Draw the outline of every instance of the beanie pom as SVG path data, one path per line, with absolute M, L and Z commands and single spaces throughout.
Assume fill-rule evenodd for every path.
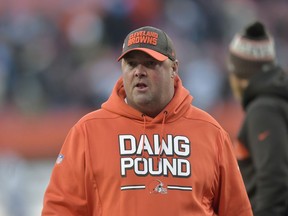
M 244 37 L 245 37 L 252 40 L 261 40 L 268 39 L 268 35 L 263 24 L 259 22 L 256 22 L 246 28 L 244 35 Z

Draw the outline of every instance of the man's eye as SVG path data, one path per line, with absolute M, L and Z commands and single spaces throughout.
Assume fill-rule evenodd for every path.
M 148 61 L 147 63 L 146 61 L 146 66 L 149 67 L 153 67 L 157 65 L 157 62 L 153 61 Z
M 137 65 L 137 63 L 132 61 L 128 61 L 127 64 L 131 67 L 136 67 Z

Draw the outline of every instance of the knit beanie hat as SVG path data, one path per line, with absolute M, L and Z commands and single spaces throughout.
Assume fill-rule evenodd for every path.
M 229 62 L 228 67 L 230 71 L 240 78 L 248 79 L 257 73 L 270 69 L 274 65 L 276 60 L 274 42 L 273 38 L 268 34 L 263 24 L 257 21 L 247 26 L 242 33 L 237 33 L 230 44 L 229 49 Z

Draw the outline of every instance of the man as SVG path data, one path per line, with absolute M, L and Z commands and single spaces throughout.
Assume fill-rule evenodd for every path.
M 209 216 L 252 216 L 252 211 L 242 178 L 232 149 L 232 145 L 227 134 L 211 116 L 191 105 L 192 97 L 183 86 L 178 74 L 178 62 L 173 44 L 168 35 L 161 30 L 150 26 L 146 26 L 135 30 L 128 34 L 124 42 L 122 54 L 117 61 L 121 61 L 122 77 L 118 80 L 108 101 L 103 104 L 101 109 L 84 116 L 70 131 L 65 141 L 55 165 L 48 188 L 45 194 L 42 216 L 54 215 L 119 216 L 157 216 L 161 215 L 170 216 Z
M 246 27 L 242 33 L 235 35 L 230 45 L 230 55 L 228 68 L 230 72 L 230 83 L 235 97 L 240 100 L 246 113 L 243 125 L 239 133 L 236 151 L 240 167 L 253 210 L 255 216 L 288 216 L 288 75 L 276 64 L 275 49 L 273 39 L 266 30 L 264 25 L 260 22 L 254 22 Z

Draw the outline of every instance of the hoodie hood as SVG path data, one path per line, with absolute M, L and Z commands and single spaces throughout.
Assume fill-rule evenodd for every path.
M 269 96 L 278 97 L 288 101 L 288 74 L 279 67 L 276 67 L 272 69 L 271 70 L 259 73 L 254 76 L 250 79 L 248 87 L 245 89 L 242 100 L 242 105 L 244 109 L 246 109 L 249 103 L 255 99 L 261 96 Z
M 175 91 L 174 96 L 167 106 L 154 118 L 148 116 L 144 117 L 146 122 L 157 123 L 162 122 L 165 115 L 165 122 L 173 121 L 177 119 L 183 115 L 189 108 L 192 102 L 193 97 L 192 97 L 187 89 L 185 89 L 180 78 L 177 76 L 175 79 Z M 101 105 L 103 109 L 116 114 L 132 119 L 139 121 L 143 121 L 143 113 L 135 109 L 128 105 L 125 101 L 126 95 L 123 84 L 123 77 L 119 78 L 114 87 L 111 95 L 107 101 Z

